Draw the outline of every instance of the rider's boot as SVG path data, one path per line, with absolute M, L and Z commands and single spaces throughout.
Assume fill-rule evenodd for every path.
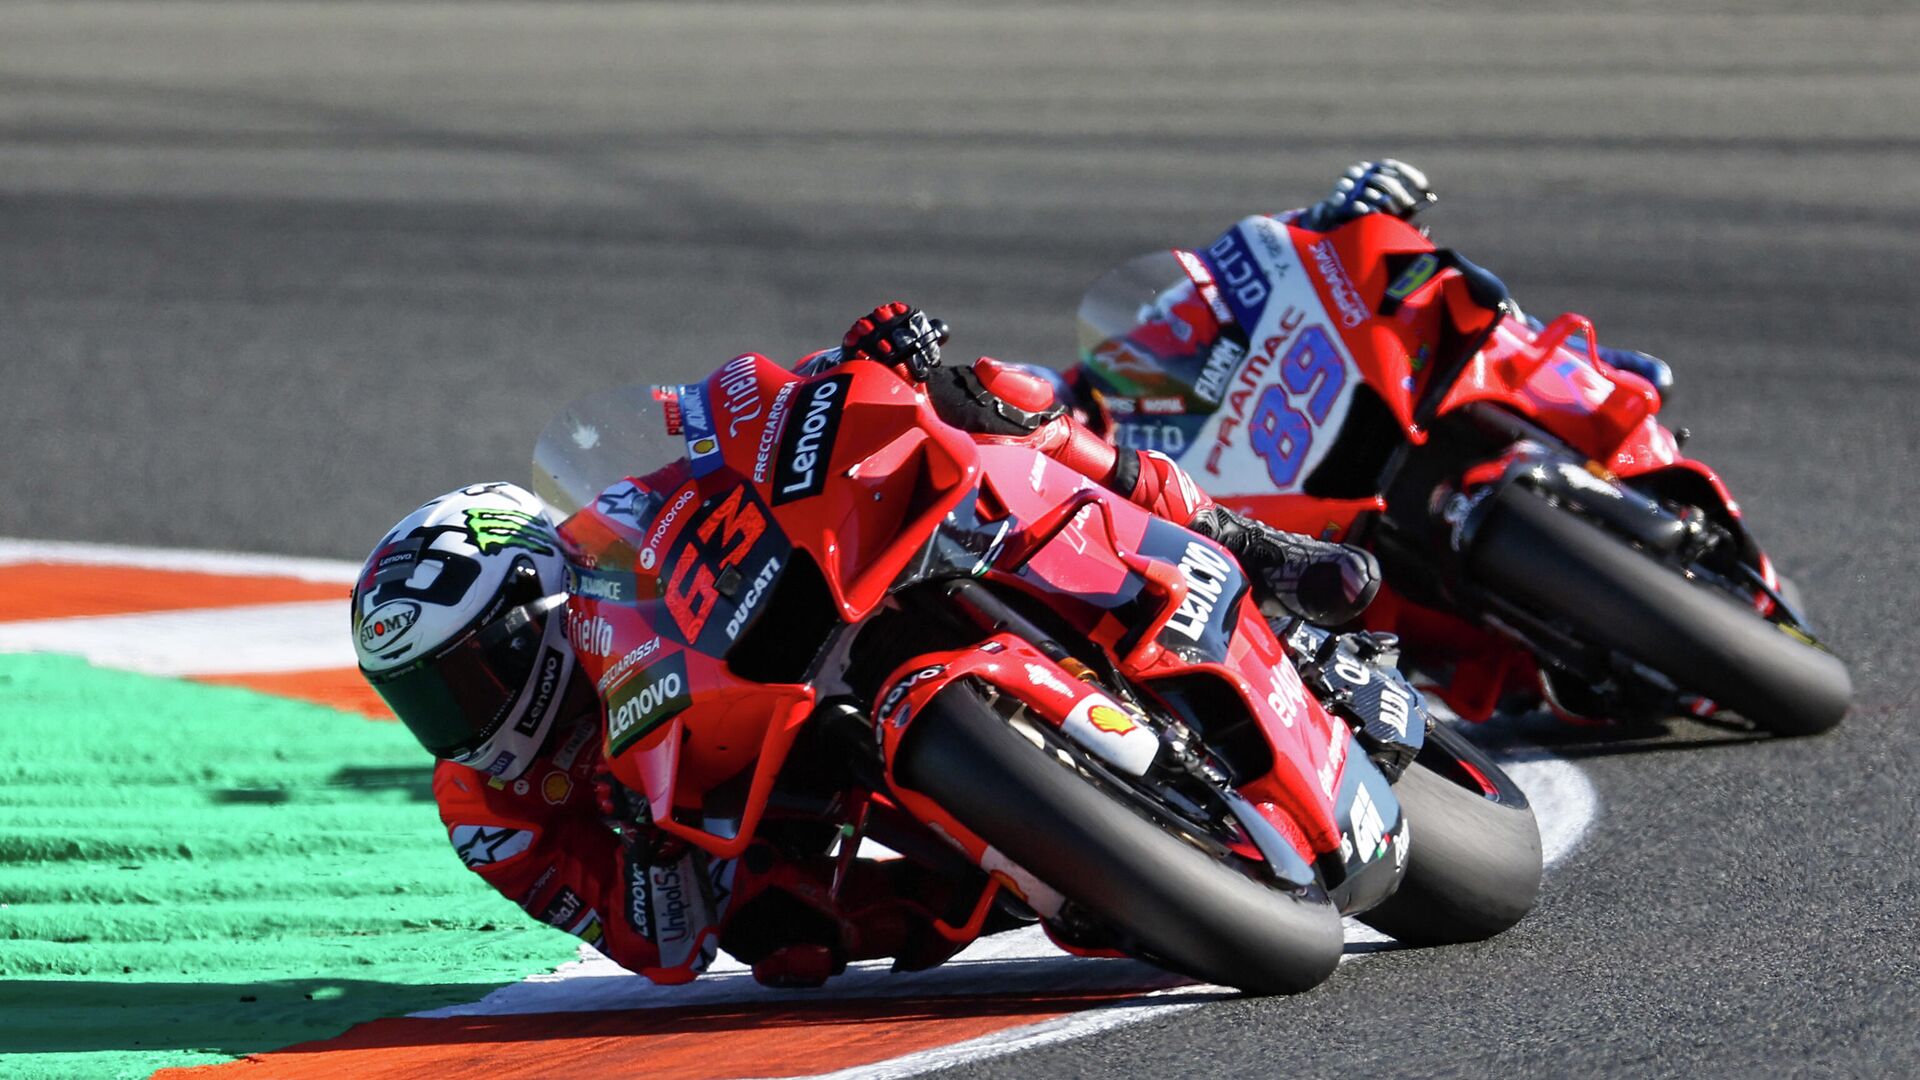
M 1375 556 L 1361 549 L 1280 530 L 1215 505 L 1200 510 L 1187 527 L 1217 541 L 1233 553 L 1250 573 L 1263 583 L 1274 599 L 1290 612 L 1313 623 L 1335 625 L 1351 621 L 1363 611 L 1376 595 L 1383 576 Z

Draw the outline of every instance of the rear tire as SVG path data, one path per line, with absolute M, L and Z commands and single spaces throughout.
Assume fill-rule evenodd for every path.
M 1544 870 L 1538 824 L 1523 795 L 1491 760 L 1453 729 L 1437 724 L 1428 736 L 1428 745 L 1393 787 L 1410 828 L 1407 871 L 1397 891 L 1383 903 L 1357 916 L 1361 921 L 1409 945 L 1443 945 L 1483 940 L 1514 926 L 1534 907 Z M 1491 797 L 1478 786 L 1448 759 L 1467 761 L 1497 788 Z
M 1149 958 L 1207 981 L 1258 994 L 1298 993 L 1320 984 L 1334 971 L 1345 944 L 1339 916 L 1323 893 L 1294 893 L 1263 885 L 1150 822 L 1053 755 L 1035 745 L 989 708 L 969 682 L 958 683 L 940 694 L 914 720 L 893 768 L 902 785 L 933 799 L 977 835 L 1070 900 L 1097 913 L 1133 940 Z
M 1662 673 L 1683 691 L 1703 696 L 1780 735 L 1807 735 L 1826 731 L 1840 722 L 1850 705 L 1851 681 L 1844 664 L 1829 652 L 1796 637 L 1720 591 L 1692 581 L 1591 522 L 1552 505 L 1526 488 L 1507 487 L 1475 536 L 1468 564 L 1469 577 L 1536 613 L 1569 624 L 1580 636 Z

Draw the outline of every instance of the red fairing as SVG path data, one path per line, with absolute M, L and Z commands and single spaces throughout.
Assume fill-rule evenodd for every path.
M 1426 444 L 1429 432 L 1416 421 L 1416 409 L 1436 390 L 1433 379 L 1450 377 L 1431 412 L 1436 418 L 1484 403 L 1524 418 L 1587 457 L 1596 477 L 1684 498 L 1713 512 L 1717 505 L 1741 539 L 1747 557 L 1767 580 L 1772 566 L 1741 525 L 1739 505 L 1712 468 L 1685 455 L 1673 433 L 1660 422 L 1658 392 L 1638 375 L 1609 366 L 1598 353 L 1594 328 L 1584 316 L 1565 314 L 1538 330 L 1511 315 L 1493 313 L 1476 303 L 1461 272 L 1448 264 L 1418 229 L 1388 216 L 1373 213 L 1323 235 L 1291 226 L 1287 234 L 1323 309 L 1306 318 L 1336 329 L 1349 357 L 1349 373 L 1374 391 L 1415 448 Z M 1402 634 L 1412 654 L 1451 674 L 1437 692 L 1466 719 L 1486 719 L 1504 695 L 1531 690 L 1539 675 L 1533 655 L 1509 639 L 1443 610 L 1410 602 L 1388 587 L 1365 616 L 1368 627 Z M 1356 492 L 1339 499 L 1235 490 L 1221 501 L 1281 527 L 1330 537 L 1342 535 L 1367 514 L 1387 510 L 1384 501 Z M 1453 486 L 1466 491 L 1500 480 L 1517 447 L 1458 473 Z M 1452 375 L 1447 360 L 1475 340 L 1482 343 Z M 1266 354 L 1258 341 L 1240 377 L 1254 372 Z M 1764 612 L 1771 604 L 1763 595 L 1754 601 Z
M 1228 663 L 1188 665 L 1161 650 L 1135 670 L 1164 677 L 1205 671 L 1234 685 L 1270 740 L 1283 749 L 1271 774 L 1242 786 L 1243 793 L 1305 860 L 1338 850 L 1341 836 L 1332 805 L 1350 752 L 1358 753 L 1346 724 L 1328 715 L 1302 685 L 1277 643 L 1243 625 Z M 1159 743 L 1128 706 L 1091 685 L 1017 637 L 1003 633 L 970 648 L 928 654 L 898 669 L 888 678 L 874 722 L 891 771 L 892 762 L 916 714 L 946 687 L 963 677 L 986 683 L 1015 699 L 1120 770 L 1137 775 L 1151 762 Z M 977 863 L 992 865 L 987 845 L 937 804 L 909 790 L 899 789 L 901 805 L 923 820 L 937 822 Z M 1044 914 L 1052 914 L 1059 897 L 1008 865 L 1001 881 Z
M 1334 795 L 1356 753 L 1349 731 L 1306 693 L 1225 551 L 1100 485 L 1117 460 L 1080 424 L 1055 420 L 1022 440 L 978 439 L 941 420 L 924 389 L 875 361 L 851 360 L 803 377 L 749 353 L 679 395 L 689 463 L 646 477 L 643 517 L 625 520 L 596 503 L 560 527 L 571 567 L 570 635 L 606 709 L 597 748 L 613 776 L 636 794 L 651 829 L 699 854 L 705 867 L 729 865 L 754 844 L 791 748 L 815 716 L 820 687 L 851 676 L 853 660 L 830 650 L 772 670 L 806 673 L 807 683 L 756 678 L 779 635 L 756 635 L 763 624 L 833 642 L 882 610 L 934 557 L 979 559 L 958 573 L 1047 606 L 1148 695 L 1171 679 L 1206 676 L 1231 689 L 1272 746 L 1273 768 L 1240 788 L 1308 863 L 1341 849 Z M 943 682 L 963 675 L 989 681 L 1119 768 L 1144 769 L 1159 741 L 1124 704 L 1015 636 L 986 632 L 976 645 L 915 655 L 871 692 L 883 746 Z M 1206 498 L 1170 461 L 1149 456 L 1130 496 L 1182 523 Z M 933 927 L 944 940 L 961 943 L 978 933 L 992 906 L 989 897 L 956 898 Z M 965 842 L 964 830 L 936 807 L 906 803 L 905 810 Z M 609 909 L 617 898 L 608 880 L 582 880 L 596 904 Z M 1036 890 L 975 848 L 996 881 Z M 988 368 L 995 383 L 1026 402 L 1032 389 Z M 886 792 L 850 792 L 840 806 L 886 803 Z M 617 868 L 620 856 L 599 835 L 596 857 Z M 811 971 L 819 956 L 793 953 L 793 971 Z M 736 906 L 749 891 L 750 876 L 727 890 Z M 779 605 L 804 595 L 811 609 Z
M 1141 556 L 1153 517 L 1132 503 L 1109 498 L 1091 502 L 1033 556 L 1020 581 L 1044 584 L 1056 610 L 1097 641 L 1116 646 L 1132 629 L 1116 621 L 1099 598 L 1114 595 L 1132 580 L 1145 579 L 1148 593 L 1165 599 L 1159 616 L 1136 634 L 1138 644 L 1118 660 L 1122 672 L 1150 688 L 1155 680 L 1206 671 L 1233 685 L 1276 749 L 1274 772 L 1244 789 L 1252 802 L 1271 802 L 1295 820 L 1280 831 L 1298 828 L 1316 844 L 1339 844 L 1331 801 L 1351 737 L 1344 724 L 1329 717 L 1303 687 L 1249 595 L 1233 612 L 1235 626 L 1228 655 L 1217 661 L 1188 660 L 1158 642 L 1188 593 L 1189 581 L 1173 564 Z M 1050 514 L 1075 506 L 1074 491 L 1087 495 L 1088 481 L 1059 468 L 1022 469 L 1023 457 L 1013 448 L 981 447 L 986 484 L 1019 520 L 1034 522 L 1029 531 L 1045 533 Z M 1218 552 L 1217 546 L 1191 533 L 1182 542 Z M 1006 480 L 1025 472 L 1019 483 Z
M 1600 462 L 1609 461 L 1658 409 L 1657 392 L 1637 376 L 1610 367 L 1589 351 L 1569 349 L 1566 338 L 1578 332 L 1592 337 L 1591 323 L 1576 315 L 1564 315 L 1538 333 L 1514 318 L 1503 318 L 1481 351 L 1472 359 L 1440 405 L 1442 415 L 1473 401 L 1494 401 L 1522 414 Z M 1643 452 L 1673 451 L 1670 435 L 1661 430 L 1665 438 L 1645 441 Z
M 1422 278 L 1392 276 L 1390 269 L 1437 250 L 1415 227 L 1384 214 L 1370 214 L 1325 234 L 1290 226 L 1288 233 L 1328 316 L 1323 323 L 1337 330 L 1360 376 L 1378 395 L 1415 445 L 1424 443 L 1428 433 L 1415 422 L 1414 409 L 1440 368 L 1446 347 L 1477 338 L 1493 324 L 1493 332 L 1446 391 L 1436 413 L 1443 415 L 1480 400 L 1510 408 L 1604 463 L 1630 439 L 1657 457 L 1669 440 L 1640 429 L 1659 409 L 1657 392 L 1637 376 L 1608 366 L 1596 353 L 1592 324 L 1581 315 L 1565 314 L 1538 332 L 1512 316 L 1495 316 L 1474 302 L 1459 270 L 1437 264 Z M 1569 343 L 1577 336 L 1586 340 L 1578 349 Z

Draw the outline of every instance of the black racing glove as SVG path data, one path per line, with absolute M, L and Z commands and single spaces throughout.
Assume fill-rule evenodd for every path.
M 1280 530 L 1215 505 L 1201 510 L 1187 527 L 1218 542 L 1235 554 L 1245 569 L 1257 576 L 1275 600 L 1290 612 L 1315 624 L 1336 625 L 1356 619 L 1374 599 L 1383 576 L 1375 556 L 1362 549 Z
M 1419 211 L 1438 200 L 1424 173 L 1411 165 L 1389 158 L 1379 162 L 1363 161 L 1347 169 L 1330 196 L 1308 207 L 1299 218 L 1299 224 L 1316 231 L 1328 231 L 1369 213 L 1384 213 L 1409 222 Z
M 939 346 L 949 339 L 946 323 L 930 319 L 923 312 L 900 301 L 880 305 L 849 328 L 842 342 L 843 355 L 849 359 L 868 359 L 901 366 L 915 382 L 924 382 L 941 361 Z

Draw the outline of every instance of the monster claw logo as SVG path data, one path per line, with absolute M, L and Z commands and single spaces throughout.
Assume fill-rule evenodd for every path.
M 466 527 L 482 554 L 491 555 L 509 547 L 521 548 L 542 555 L 554 555 L 551 535 L 545 523 L 534 515 L 523 511 L 476 508 L 465 510 Z

